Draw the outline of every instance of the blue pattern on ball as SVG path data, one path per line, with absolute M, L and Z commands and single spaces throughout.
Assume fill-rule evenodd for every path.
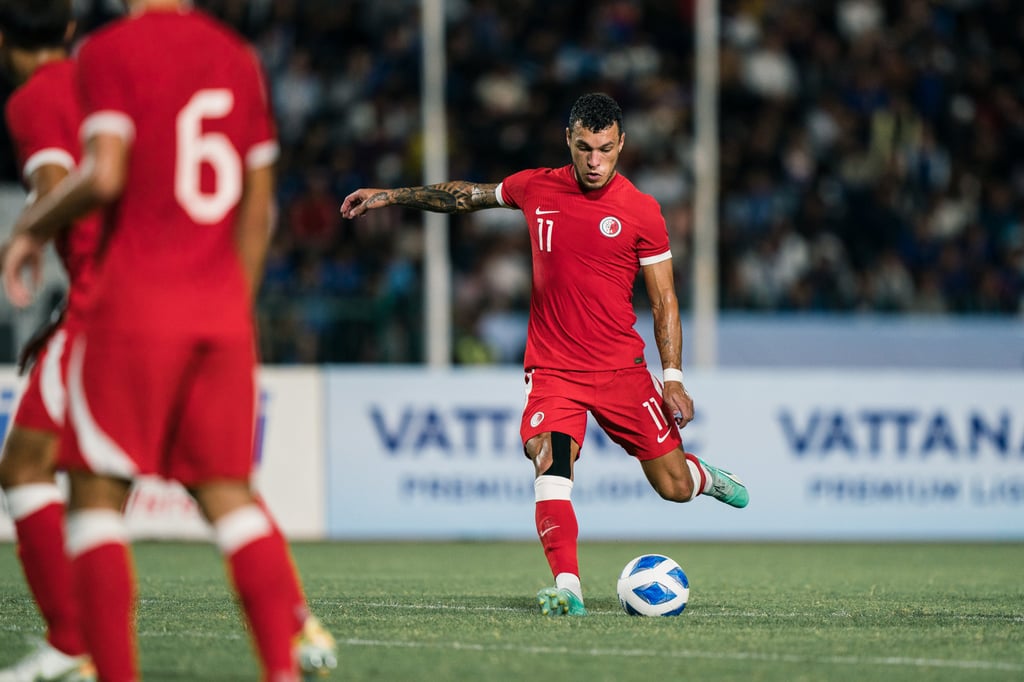
M 653 568 L 659 565 L 665 561 L 666 557 L 659 555 L 652 554 L 643 556 L 637 563 L 631 571 L 630 575 L 633 575 L 641 571 Z
M 677 567 L 670 570 L 667 574 L 672 577 L 680 584 L 685 588 L 688 588 L 689 586 L 687 577 L 681 568 Z
M 650 583 L 633 589 L 634 593 L 649 604 L 656 605 L 668 602 L 676 598 L 676 593 L 666 588 L 661 583 Z

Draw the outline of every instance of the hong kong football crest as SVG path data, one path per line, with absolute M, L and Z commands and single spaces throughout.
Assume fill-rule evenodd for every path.
M 622 227 L 621 222 L 615 217 L 610 216 L 602 219 L 599 226 L 601 233 L 605 236 L 611 238 L 617 237 L 621 233 Z
M 531 416 L 530 423 L 531 427 L 536 427 L 544 420 L 545 416 L 544 412 L 538 411 Z

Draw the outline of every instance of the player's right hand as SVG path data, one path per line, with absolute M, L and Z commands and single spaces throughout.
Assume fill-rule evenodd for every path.
M 663 390 L 663 408 L 667 418 L 671 418 L 680 429 L 684 427 L 693 419 L 694 413 L 693 400 L 681 383 L 673 381 L 664 383 Z
M 42 279 L 43 244 L 26 233 L 16 233 L 11 237 L 3 253 L 2 270 L 3 285 L 8 299 L 15 307 L 24 308 L 31 304 L 35 292 L 40 286 Z M 29 269 L 29 280 L 30 284 L 26 284 L 22 276 L 25 268 Z
M 387 198 L 387 190 L 372 188 L 361 188 L 349 194 L 344 200 L 340 210 L 342 216 L 348 219 L 353 219 L 365 213 L 369 210 L 375 208 L 379 208 L 388 205 Z

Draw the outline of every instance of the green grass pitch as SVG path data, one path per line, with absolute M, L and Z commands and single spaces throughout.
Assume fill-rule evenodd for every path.
M 339 640 L 340 668 L 331 679 L 396 681 L 505 680 L 611 681 L 696 679 L 757 681 L 884 680 L 1024 680 L 1024 544 L 724 544 L 649 542 L 583 542 L 580 556 L 589 617 L 548 619 L 536 612 L 532 595 L 549 581 L 546 563 L 537 543 L 297 543 L 292 546 L 313 609 Z M 137 628 L 145 680 L 257 680 L 259 671 L 214 547 L 188 543 L 139 543 L 133 548 L 139 585 Z M 629 559 L 647 551 L 668 554 L 681 564 L 692 582 L 689 606 L 679 618 L 629 618 L 620 609 L 613 589 L 618 572 Z M 28 637 L 42 634 L 42 624 L 27 593 L 12 544 L 0 544 L 0 667 L 24 654 Z

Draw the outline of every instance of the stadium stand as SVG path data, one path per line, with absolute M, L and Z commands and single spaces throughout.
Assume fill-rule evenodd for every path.
M 720 269 L 722 310 L 1020 315 L 1024 309 L 1024 67 L 1019 49 L 1024 29 L 1014 0 L 842 0 L 838 2 L 722 0 L 720 74 Z M 414 362 L 422 360 L 421 215 L 393 210 L 349 223 L 337 214 L 341 198 L 358 186 L 395 186 L 421 183 L 419 4 L 418 0 L 202 0 L 196 3 L 234 24 L 257 44 L 269 74 L 284 150 L 280 172 L 282 223 L 273 244 L 260 303 L 266 362 Z M 603 0 L 523 3 L 516 0 L 452 0 L 447 3 L 447 57 L 450 177 L 495 182 L 516 169 L 567 162 L 559 120 L 581 91 L 606 90 L 623 104 L 627 142 L 619 169 L 664 206 L 673 242 L 680 298 L 685 308 L 691 295 L 693 0 Z M 526 234 L 514 212 L 489 211 L 451 219 L 456 362 L 475 363 L 502 359 L 480 332 L 497 317 L 526 311 L 530 282 Z

